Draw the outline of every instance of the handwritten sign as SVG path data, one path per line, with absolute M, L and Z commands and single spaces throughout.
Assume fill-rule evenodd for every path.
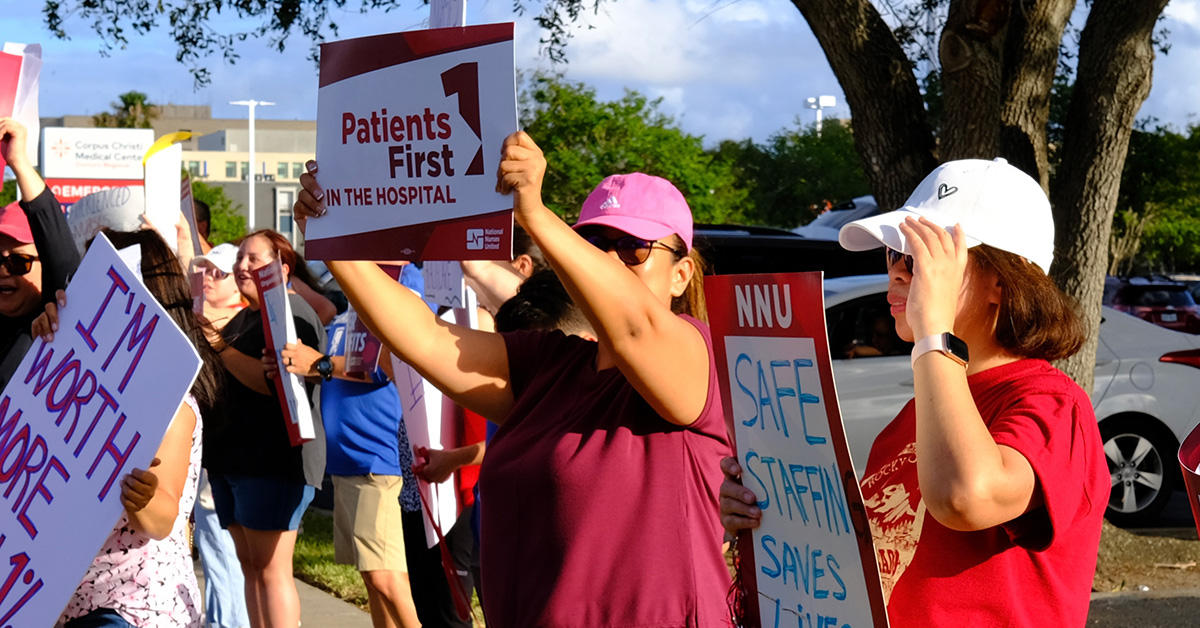
M 747 626 L 779 627 L 795 625 L 838 628 L 886 627 L 887 619 L 871 536 L 838 409 L 826 332 L 820 272 L 777 275 L 718 276 L 705 281 L 724 404 L 745 486 L 754 492 L 763 514 L 761 527 L 738 538 L 743 580 L 749 593 L 745 621 Z
M 286 282 L 279 259 L 251 272 L 258 293 L 267 348 L 275 354 L 277 367 L 274 384 L 284 417 L 292 446 L 297 446 L 314 439 L 316 435 L 304 382 L 298 375 L 287 372 L 281 352 L 285 343 L 296 343 L 297 336 L 287 291 Z
M 512 201 L 494 190 L 502 140 L 517 129 L 512 23 L 405 32 L 322 44 L 318 109 L 317 154 L 320 169 L 316 176 L 325 193 L 328 217 L 309 224 L 305 251 L 310 259 L 434 260 L 511 259 Z
M 51 344 L 36 339 L 0 399 L 0 537 L 0 583 L 0 626 L 53 626 L 122 512 L 120 479 L 134 468 L 148 468 L 166 430 L 202 365 L 195 349 L 102 234 L 89 249 L 67 291 L 67 307 L 60 310 L 59 331 Z
M 424 262 L 421 270 L 425 287 L 425 300 L 440 306 L 461 308 L 465 306 L 467 299 L 467 288 L 461 266 L 458 262 L 434 261 Z

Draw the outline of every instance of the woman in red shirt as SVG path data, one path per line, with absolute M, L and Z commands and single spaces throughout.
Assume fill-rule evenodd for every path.
M 1000 159 L 954 161 L 942 165 L 927 177 L 900 210 L 850 223 L 840 231 L 840 243 L 853 251 L 887 246 L 888 297 L 898 336 L 915 344 L 912 355 L 915 397 L 875 440 L 860 484 L 871 527 L 891 626 L 1084 626 L 1110 480 L 1089 395 L 1048 361 L 1066 358 L 1080 350 L 1087 332 L 1073 305 L 1046 275 L 1053 259 L 1054 226 L 1049 203 L 1037 182 Z M 721 489 L 721 519 L 728 530 L 756 527 L 762 516 L 752 492 L 735 481 L 742 469 L 731 458 L 722 463 L 728 477 Z
M 590 195 L 573 230 L 542 204 L 540 191 L 547 161 L 529 136 L 520 131 L 505 139 L 497 189 L 514 194 L 514 217 L 537 244 L 595 330 L 598 343 L 553 332 L 486 333 L 450 325 L 433 316 L 421 300 L 399 286 L 369 262 L 329 262 L 329 267 L 362 319 L 397 354 L 458 403 L 499 424 L 480 475 L 481 499 L 488 504 L 482 519 L 481 558 L 488 626 L 565 628 L 728 626 L 725 598 L 730 579 L 722 556 L 720 523 L 716 517 L 719 461 L 728 448 L 708 327 L 703 321 L 701 273 L 698 257 L 691 252 L 692 216 L 680 192 L 666 180 L 637 173 L 606 178 Z M 294 211 L 298 224 L 325 214 L 322 190 L 308 173 Z

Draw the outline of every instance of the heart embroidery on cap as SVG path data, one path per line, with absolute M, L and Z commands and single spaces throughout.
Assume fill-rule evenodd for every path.
M 947 185 L 944 183 L 939 186 L 938 191 L 938 196 L 939 200 L 951 195 L 958 191 L 957 187 Z

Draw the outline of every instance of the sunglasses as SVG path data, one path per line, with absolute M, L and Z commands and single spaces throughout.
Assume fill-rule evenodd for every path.
M 31 271 L 33 263 L 39 259 L 37 256 L 17 253 L 12 253 L 4 256 L 0 256 L 0 266 L 6 269 L 11 276 L 21 276 L 27 274 Z
M 231 274 L 211 266 L 205 266 L 201 271 L 203 275 L 218 281 L 223 280 Z
M 655 240 L 647 240 L 628 235 L 613 239 L 608 238 L 601 235 L 587 235 L 584 239 L 602 251 L 607 252 L 615 249 L 620 260 L 628 266 L 635 266 L 645 263 L 649 258 L 651 252 L 656 246 L 671 252 L 678 258 L 686 256 L 688 252 L 679 250 Z
M 904 254 L 889 247 L 885 247 L 886 258 L 887 262 L 887 268 L 889 269 L 902 259 L 903 259 L 905 268 L 909 273 L 913 272 L 914 259 L 913 256 Z

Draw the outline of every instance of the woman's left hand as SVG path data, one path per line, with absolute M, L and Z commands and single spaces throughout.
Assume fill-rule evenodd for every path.
M 542 185 L 547 166 L 546 160 L 542 151 L 525 131 L 518 131 L 505 138 L 502 147 L 502 160 L 499 166 L 496 190 L 501 194 L 514 193 L 514 207 L 515 218 L 520 222 L 525 217 L 543 208 L 541 193 Z
M 130 513 L 139 512 L 147 506 L 156 493 L 159 483 L 157 475 L 151 470 L 143 470 L 135 468 L 122 479 L 121 501 L 126 510 Z M 150 469 L 162 463 L 156 456 L 150 465 Z
M 906 312 L 907 319 L 917 340 L 932 334 L 953 331 L 958 308 L 958 303 L 966 269 L 969 249 L 961 225 L 955 225 L 952 234 L 926 218 L 907 217 L 899 228 L 907 239 L 908 247 L 914 259 L 912 280 L 909 291 Z

